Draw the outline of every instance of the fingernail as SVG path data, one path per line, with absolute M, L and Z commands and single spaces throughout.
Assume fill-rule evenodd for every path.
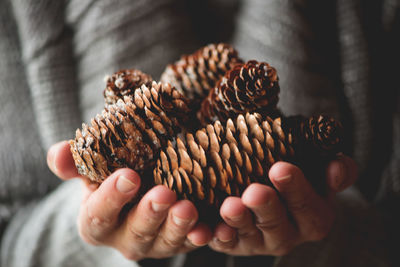
M 184 219 L 177 216 L 173 214 L 172 215 L 172 219 L 176 225 L 180 226 L 184 226 L 189 224 L 190 220 L 191 219 Z
M 151 206 L 153 211 L 157 212 L 161 212 L 164 211 L 169 208 L 169 204 L 164 204 L 153 202 L 151 202 Z
M 228 220 L 235 221 L 240 221 L 243 217 L 243 212 L 242 214 L 235 216 L 227 217 L 230 219 Z
M 119 175 L 116 185 L 117 190 L 123 193 L 127 193 L 135 189 L 136 185 L 136 184 L 132 182 L 132 181 L 125 177 L 126 176 L 121 175 L 120 177 Z
M 187 236 L 187 238 L 188 242 L 194 246 L 199 247 L 201 247 L 207 245 L 207 241 L 206 243 L 197 243 L 192 240 L 190 236 Z
M 280 183 L 289 183 L 291 180 L 292 176 L 290 175 L 285 175 L 287 176 L 278 177 L 274 179 L 276 181 Z
M 55 146 L 57 145 L 53 145 L 49 148 L 47 156 L 47 163 L 50 169 L 51 169 L 55 174 L 57 170 L 55 164 Z
M 214 242 L 217 241 L 215 242 L 227 243 L 233 240 L 231 239 L 233 238 L 224 239 L 219 237 L 218 239 L 218 237 L 214 237 Z

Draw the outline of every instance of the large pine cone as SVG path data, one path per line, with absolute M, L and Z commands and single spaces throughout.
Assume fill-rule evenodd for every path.
M 195 104 L 202 100 L 215 85 L 218 80 L 224 75 L 226 71 L 232 68 L 236 64 L 242 62 L 238 57 L 237 51 L 228 44 L 221 43 L 217 44 L 210 44 L 200 49 L 189 55 L 184 55 L 176 62 L 167 66 L 161 77 L 161 81 L 170 83 L 174 86 L 186 97 Z
M 332 118 L 322 116 L 307 118 L 300 117 L 280 118 L 272 119 L 268 117 L 264 120 L 259 113 L 239 115 L 234 122 L 230 118 L 224 126 L 218 121 L 198 131 L 193 135 L 189 133 L 176 139 L 176 142 L 168 142 L 168 146 L 161 151 L 154 172 L 154 179 L 156 184 L 163 184 L 177 193 L 180 198 L 187 198 L 200 206 L 211 205 L 218 207 L 226 197 L 232 195 L 239 196 L 250 183 L 256 182 L 266 184 L 271 184 L 268 178 L 268 172 L 273 163 L 280 160 L 288 161 L 298 165 L 302 168 L 302 164 L 311 161 L 314 166 L 319 163 L 314 161 L 318 157 L 322 163 L 341 149 L 341 125 Z M 314 172 L 305 173 L 309 179 L 317 179 L 322 180 L 324 176 L 318 178 L 319 173 L 313 176 Z
M 234 68 L 227 72 L 219 83 L 210 91 L 208 96 L 202 102 L 200 111 L 198 113 L 198 117 L 202 125 L 215 122 L 217 120 L 224 122 L 229 118 L 234 118 L 239 114 L 244 114 L 247 112 L 257 112 L 265 116 L 275 117 L 278 113 L 276 106 L 278 102 L 280 89 L 276 69 L 272 67 L 266 62 L 259 62 L 252 60 L 244 64 L 237 64 Z
M 151 76 L 142 72 L 142 71 L 135 69 L 129 69 L 125 70 L 121 70 L 115 73 L 111 76 L 106 77 L 106 88 L 103 92 L 104 97 L 106 106 L 109 105 L 115 104 L 117 101 L 125 96 L 133 95 L 135 90 L 143 85 L 144 85 L 150 88 L 153 80 Z
M 117 168 L 128 167 L 137 171 L 141 172 L 153 167 L 158 156 L 159 150 L 167 145 L 167 141 L 170 140 L 180 132 L 187 119 L 187 115 L 190 111 L 186 98 L 170 85 L 153 82 L 150 88 L 145 85 L 135 90 L 132 96 L 119 99 L 117 103 L 106 107 L 101 114 L 91 120 L 91 125 L 83 124 L 82 130 L 77 129 L 75 140 L 70 140 L 71 151 L 79 172 L 94 182 L 100 183 Z

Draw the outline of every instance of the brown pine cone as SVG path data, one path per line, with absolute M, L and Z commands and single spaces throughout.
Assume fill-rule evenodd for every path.
M 311 154 L 318 156 L 328 156 L 342 150 L 343 140 L 343 131 L 340 123 L 331 117 L 321 115 L 319 116 L 312 116 L 308 118 L 304 118 L 303 116 L 294 116 L 286 118 L 287 124 L 292 125 L 292 130 L 301 134 L 302 142 L 297 143 L 298 149 L 303 150 L 302 154 L 307 153 L 306 149 L 308 149 Z
M 107 84 L 105 89 L 103 92 L 104 97 L 106 106 L 109 105 L 115 104 L 117 101 L 125 96 L 133 95 L 134 90 L 144 85 L 150 88 L 153 80 L 151 76 L 140 71 L 136 69 L 126 69 L 115 73 L 111 76 L 106 77 L 106 82 Z
M 82 130 L 77 129 L 75 140 L 70 140 L 71 151 L 77 168 L 80 174 L 88 177 L 91 181 L 100 183 L 117 168 L 128 167 L 140 172 L 153 167 L 158 156 L 159 150 L 167 145 L 167 141 L 170 140 L 180 132 L 187 119 L 187 115 L 190 111 L 186 100 L 172 85 L 153 82 L 150 88 L 144 85 L 134 91 L 133 95 L 119 100 L 116 104 L 107 106 L 101 114 L 91 120 L 91 125 L 83 124 Z
M 224 122 L 230 118 L 234 118 L 239 114 L 244 114 L 247 112 L 257 112 L 265 116 L 274 117 L 279 114 L 276 107 L 279 99 L 278 95 L 280 91 L 276 69 L 270 66 L 268 63 L 252 60 L 242 64 L 237 64 L 234 68 L 227 72 L 218 84 L 210 92 L 207 97 L 202 102 L 198 117 L 203 126 L 218 120 Z
M 161 77 L 161 81 L 170 83 L 174 86 L 191 101 L 195 104 L 200 102 L 207 95 L 209 90 L 213 88 L 218 80 L 224 75 L 226 71 L 232 68 L 236 64 L 242 62 L 238 57 L 237 51 L 228 44 L 220 43 L 216 44 L 210 44 L 200 49 L 189 55 L 184 55 L 176 62 L 167 66 Z
M 289 161 L 302 167 L 301 163 L 306 163 L 311 160 L 313 164 L 316 157 L 334 156 L 341 148 L 341 125 L 332 118 L 322 116 L 307 118 L 300 117 L 280 118 L 272 119 L 268 117 L 264 120 L 260 114 L 256 113 L 252 114 L 247 113 L 243 115 L 239 115 L 235 121 L 229 119 L 224 126 L 218 121 L 198 131 L 193 135 L 189 133 L 176 139 L 176 142 L 168 142 L 168 146 L 162 150 L 153 173 L 155 184 L 163 184 L 177 193 L 179 198 L 187 198 L 200 206 L 207 205 L 218 207 L 227 196 L 239 196 L 250 183 L 256 182 L 271 185 L 268 176 L 268 172 L 273 163 L 280 160 Z M 316 178 L 323 179 L 318 173 Z M 307 173 L 309 179 L 313 173 Z

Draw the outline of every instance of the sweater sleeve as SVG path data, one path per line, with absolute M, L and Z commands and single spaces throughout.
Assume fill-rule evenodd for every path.
M 277 69 L 281 91 L 278 105 L 285 115 L 293 115 L 298 114 L 309 115 L 317 113 L 323 113 L 338 116 L 338 104 L 337 97 L 339 72 L 335 32 L 334 1 L 327 3 L 310 0 L 288 1 L 270 0 L 272 1 L 252 0 L 245 3 L 238 12 L 236 20 L 236 27 L 233 37 L 233 43 L 244 59 L 256 59 L 266 61 Z
M 53 1 L 45 0 L 33 1 L 18 0 L 10 1 L 17 28 L 24 67 L 30 93 L 35 119 L 39 129 L 40 141 L 44 148 L 48 149 L 51 144 L 69 137 L 68 133 L 79 126 L 80 120 L 78 93 L 73 45 L 73 33 L 65 22 L 65 1 Z
M 45 152 L 49 145 L 61 139 L 68 138 L 80 119 L 76 96 L 78 91 L 75 83 L 74 64 L 71 45 L 72 39 L 67 27 L 61 23 L 63 16 L 63 1 L 18 1 L 0 0 L 0 163 L 0 265 L 10 267 L 19 266 L 116 266 L 136 266 L 136 263 L 127 261 L 115 250 L 110 248 L 89 246 L 80 240 L 76 226 L 76 219 L 80 201 L 80 187 L 77 181 L 68 182 L 57 188 L 59 181 L 46 167 Z
M 15 267 L 36 266 L 48 267 L 57 266 L 61 267 L 68 266 L 115 266 L 116 262 L 120 267 L 138 266 L 138 264 L 124 258 L 117 250 L 107 247 L 92 246 L 83 242 L 79 237 L 76 222 L 81 200 L 81 185 L 79 180 L 72 180 L 62 184 L 53 192 L 41 201 L 34 202 L 20 209 L 14 217 L 6 231 L 2 244 L 1 259 L 1 266 Z
M 360 193 L 355 187 L 351 187 L 338 195 L 335 207 L 336 215 L 335 223 L 327 237 L 320 241 L 305 243 L 295 248 L 292 252 L 285 256 L 277 258 L 273 267 L 295 266 L 300 267 L 305 266 L 309 267 L 318 266 L 330 267 L 341 266 L 368 266 L 372 267 L 377 266 L 383 267 L 388 266 L 392 266 L 389 262 L 387 235 L 383 222 L 382 214 L 365 200 Z

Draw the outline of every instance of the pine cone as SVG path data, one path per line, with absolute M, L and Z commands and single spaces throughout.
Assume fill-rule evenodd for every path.
M 152 82 L 151 88 L 144 85 L 134 91 L 132 96 L 119 99 L 116 104 L 110 105 L 103 110 L 102 114 L 91 120 L 91 126 L 83 124 L 82 130 L 77 129 L 75 140 L 70 140 L 71 151 L 79 172 L 94 182 L 100 183 L 117 168 L 128 167 L 140 172 L 153 167 L 158 156 L 159 150 L 167 145 L 167 141 L 171 139 L 180 132 L 187 119 L 186 114 L 190 112 L 186 99 L 171 85 Z
M 189 55 L 184 55 L 176 63 L 168 65 L 167 67 L 161 76 L 161 81 L 170 83 L 174 86 L 185 96 L 191 101 L 198 104 L 208 93 L 209 90 L 213 88 L 218 80 L 224 75 L 226 71 L 232 68 L 236 64 L 242 62 L 238 57 L 237 51 L 228 44 L 220 43 L 218 44 L 210 44 L 200 49 Z
M 277 74 L 276 70 L 267 63 L 251 60 L 244 64 L 237 64 L 234 68 L 227 72 L 218 84 L 210 92 L 207 97 L 202 102 L 200 111 L 198 113 L 198 117 L 202 125 L 212 123 L 217 120 L 224 122 L 229 118 L 233 118 L 239 114 L 244 114 L 247 112 L 257 112 L 265 116 L 276 117 L 279 113 L 276 107 L 279 99 L 278 95 L 280 91 Z
M 140 71 L 136 69 L 128 69 L 126 70 L 121 70 L 115 73 L 111 76 L 106 77 L 106 88 L 103 93 L 105 101 L 106 106 L 109 105 L 115 104 L 117 101 L 125 96 L 133 95 L 134 90 L 144 85 L 150 88 L 153 80 L 151 76 Z
M 226 197 L 232 195 L 239 196 L 250 183 L 256 182 L 271 185 L 268 176 L 268 172 L 273 163 L 280 160 L 289 161 L 302 167 L 301 163 L 313 160 L 317 157 L 333 156 L 341 149 L 340 124 L 331 118 L 322 116 L 317 117 L 305 118 L 298 116 L 285 119 L 280 117 L 274 120 L 268 117 L 264 120 L 260 114 L 256 113 L 252 114 L 238 115 L 235 122 L 229 118 L 224 126 L 218 121 L 198 131 L 193 135 L 189 133 L 176 139 L 176 142 L 168 142 L 168 146 L 160 151 L 160 157 L 153 172 L 155 184 L 163 184 L 177 193 L 179 197 L 189 199 L 199 206 L 208 205 L 218 207 Z M 307 173 L 309 179 L 313 173 Z

